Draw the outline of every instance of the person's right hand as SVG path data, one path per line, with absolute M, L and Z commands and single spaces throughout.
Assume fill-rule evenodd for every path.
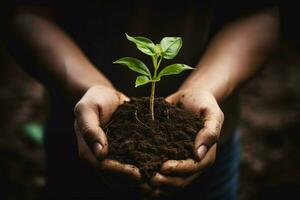
M 101 127 L 108 122 L 112 114 L 117 108 L 121 104 L 125 101 L 129 101 L 128 97 L 112 88 L 105 86 L 94 86 L 90 88 L 76 105 L 74 110 L 75 118 L 75 123 L 74 125 L 78 143 L 79 157 L 88 163 L 106 174 L 121 176 L 127 180 L 137 182 L 142 178 L 138 168 L 132 165 L 126 164 L 122 164 L 115 160 L 106 159 L 108 152 L 108 142 L 105 134 Z

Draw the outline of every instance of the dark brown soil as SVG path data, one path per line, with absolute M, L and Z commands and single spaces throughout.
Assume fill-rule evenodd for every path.
M 109 158 L 117 160 L 123 163 L 131 164 L 137 166 L 140 170 L 144 178 L 148 179 L 160 170 L 163 162 L 169 160 L 180 160 L 189 158 L 193 158 L 193 147 L 196 134 L 203 126 L 202 120 L 186 111 L 183 109 L 168 103 L 162 98 L 157 98 L 155 101 L 155 121 L 151 120 L 149 113 L 149 98 L 144 97 L 142 98 L 132 98 L 132 100 L 120 106 L 115 112 L 105 129 L 108 138 L 109 146 Z

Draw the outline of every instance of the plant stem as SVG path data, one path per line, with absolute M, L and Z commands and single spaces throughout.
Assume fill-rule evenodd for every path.
M 162 57 L 160 57 L 160 58 L 157 65 L 157 69 L 156 70 L 158 69 L 161 63 L 162 59 Z
M 156 81 L 157 71 L 162 60 L 162 56 L 157 63 L 157 57 L 152 57 L 153 64 L 154 68 L 154 73 L 152 79 L 151 87 L 150 102 L 150 109 L 151 119 L 154 120 L 155 120 L 154 109 L 155 92 L 155 87 Z
M 154 80 L 151 84 L 151 88 L 150 103 L 150 109 L 151 119 L 154 120 L 155 120 L 154 111 L 154 107 L 155 91 L 155 82 Z

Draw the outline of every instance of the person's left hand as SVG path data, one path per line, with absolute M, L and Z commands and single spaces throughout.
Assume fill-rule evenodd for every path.
M 152 186 L 151 195 L 153 197 L 163 196 L 168 195 L 174 191 L 181 189 L 188 185 L 200 175 L 202 170 L 212 165 L 215 161 L 216 155 L 217 144 L 224 118 L 224 115 L 219 106 L 214 96 L 209 92 L 194 87 L 183 90 L 180 90 L 166 98 L 166 101 L 172 104 L 181 104 L 183 108 L 200 117 L 204 120 L 204 127 L 197 133 L 194 144 L 194 155 L 195 159 L 179 160 L 167 160 L 162 166 L 161 171 L 154 176 L 150 181 L 150 185 Z

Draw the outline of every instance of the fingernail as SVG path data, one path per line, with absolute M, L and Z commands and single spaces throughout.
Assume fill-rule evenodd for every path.
M 207 152 L 207 147 L 205 145 L 201 145 L 197 150 L 197 155 L 198 153 L 199 160 L 202 160 Z
M 99 143 L 98 142 L 94 144 L 93 149 L 95 155 L 97 156 L 101 155 L 102 152 L 101 152 L 103 148 L 103 146 Z

